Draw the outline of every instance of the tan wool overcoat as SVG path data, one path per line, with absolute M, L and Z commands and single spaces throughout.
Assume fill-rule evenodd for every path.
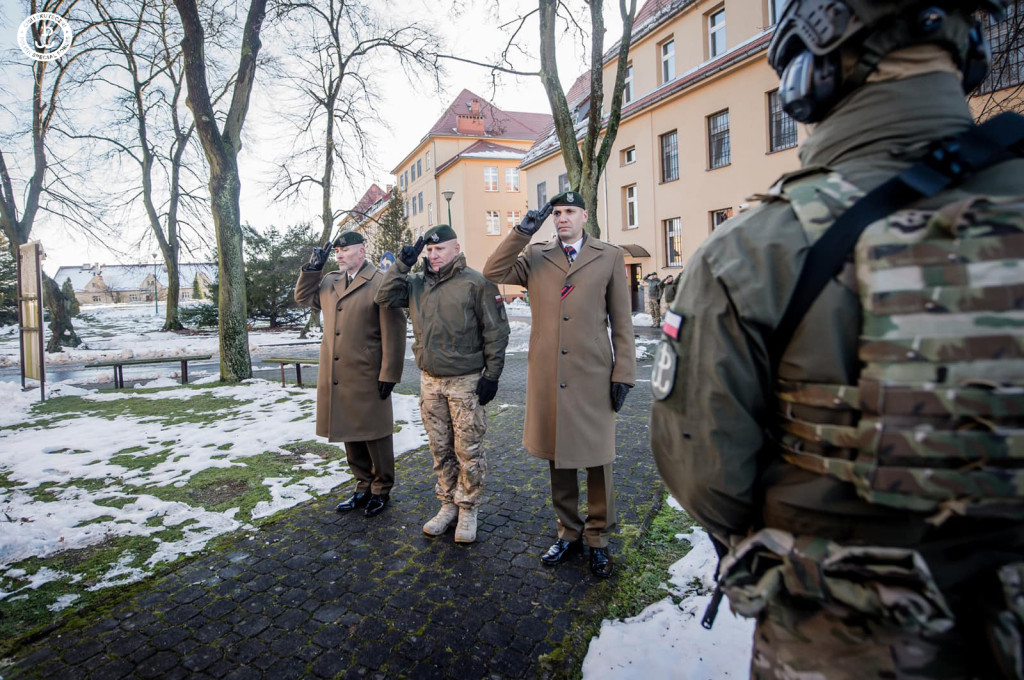
M 406 324 L 403 310 L 378 307 L 374 302 L 374 294 L 384 273 L 366 261 L 347 287 L 346 274 L 332 271 L 322 277 L 319 271 L 301 271 L 295 290 L 295 302 L 323 312 L 323 338 L 320 349 L 317 394 L 316 434 L 332 441 L 369 441 L 393 434 L 392 398 L 380 399 L 377 381 L 399 383 L 402 377 L 406 335 Z
M 550 242 L 527 245 L 530 238 L 513 229 L 489 258 L 482 273 L 494 282 L 525 286 L 529 292 L 532 322 L 528 360 L 527 399 L 523 445 L 532 456 L 554 461 L 557 468 L 579 468 L 605 465 L 615 459 L 615 416 L 610 397 L 611 382 L 635 384 L 636 360 L 630 299 L 622 249 L 587 236 L 571 268 L 556 236 Z M 563 288 L 572 287 L 563 297 Z

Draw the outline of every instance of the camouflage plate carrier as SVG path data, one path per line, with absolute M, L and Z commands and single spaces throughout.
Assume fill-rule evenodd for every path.
M 973 197 L 932 211 L 903 209 L 870 224 L 859 237 L 854 250 L 857 287 L 863 310 L 859 355 L 863 367 L 857 386 L 785 381 L 778 382 L 782 456 L 793 465 L 850 482 L 865 500 L 891 507 L 930 513 L 935 524 L 954 514 L 1024 518 L 1024 198 Z M 821 172 L 795 180 L 781 188 L 813 243 L 834 222 L 827 205 L 850 208 L 864 193 L 834 172 Z M 792 414 L 796 404 L 843 411 L 855 425 L 844 426 L 802 421 Z

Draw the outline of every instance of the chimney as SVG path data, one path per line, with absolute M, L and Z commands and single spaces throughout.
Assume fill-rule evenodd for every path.
M 386 193 L 390 195 L 393 191 L 394 186 L 391 184 L 387 184 L 386 187 Z
M 467 113 L 457 113 L 457 124 L 456 129 L 459 134 L 485 136 L 484 118 L 480 111 L 479 101 L 475 98 L 466 104 L 468 111 Z

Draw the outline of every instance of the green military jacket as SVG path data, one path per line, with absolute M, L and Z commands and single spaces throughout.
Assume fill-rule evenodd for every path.
M 410 275 L 408 266 L 398 261 L 387 271 L 376 293 L 375 302 L 380 306 L 409 308 L 414 334 L 413 352 L 419 368 L 432 376 L 439 377 L 465 375 L 481 371 L 485 377 L 497 382 L 503 370 L 505 351 L 509 336 L 509 326 L 505 313 L 503 299 L 496 286 L 475 270 L 467 266 L 464 254 L 460 254 L 438 272 L 432 271 L 424 257 L 424 273 Z
M 659 470 L 674 496 L 705 527 L 725 544 L 765 527 L 846 543 L 915 548 L 926 558 L 940 586 L 964 579 L 981 568 L 1005 561 L 1006 554 L 976 548 L 983 543 L 1017 555 L 1024 554 L 1024 528 L 1004 522 L 979 523 L 956 517 L 935 528 L 922 513 L 895 510 L 863 501 L 849 483 L 801 470 L 783 461 L 765 432 L 773 423 L 774 388 L 767 344 L 791 297 L 810 242 L 792 208 L 774 192 L 765 203 L 733 219 L 715 231 L 689 261 L 682 275 L 666 326 L 675 337 L 664 337 L 651 378 L 655 397 L 650 424 L 652 448 Z M 802 173 L 828 167 L 866 192 L 910 165 L 930 140 L 961 133 L 973 122 L 956 77 L 944 72 L 863 86 L 815 129 L 801 150 Z M 860 305 L 849 266 L 828 284 L 802 321 L 780 362 L 779 377 L 787 380 L 857 385 L 859 370 L 857 347 L 860 324 Z M 927 209 L 976 194 L 1024 195 L 1024 161 L 1014 160 L 983 171 L 956 189 L 918 204 Z

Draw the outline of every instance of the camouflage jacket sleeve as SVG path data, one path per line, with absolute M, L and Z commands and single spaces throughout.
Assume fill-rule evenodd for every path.
M 737 311 L 732 295 L 702 251 L 698 251 L 685 268 L 671 311 L 681 317 L 677 338 L 664 337 L 656 356 L 651 385 L 655 395 L 650 427 L 652 447 L 660 472 L 669 489 L 692 516 L 719 539 L 727 542 L 729 536 L 744 536 L 759 521 L 754 506 L 759 454 L 765 442 L 758 416 L 764 412 L 770 380 L 761 328 Z M 675 320 L 670 314 L 666 321 L 671 324 Z
M 322 272 L 308 270 L 303 267 L 300 271 L 299 279 L 296 284 L 294 295 L 295 302 L 301 306 L 311 307 L 318 312 L 321 309 L 319 291 Z
M 386 272 L 375 294 L 374 302 L 381 307 L 404 308 L 409 306 L 409 288 L 408 273 L 410 268 L 401 261 L 396 261 Z
M 483 351 L 485 363 L 484 376 L 495 381 L 499 380 L 504 366 L 505 353 L 509 338 L 510 331 L 508 322 L 506 318 L 503 300 L 495 284 L 484 279 L 478 289 L 476 313 L 482 326 Z

